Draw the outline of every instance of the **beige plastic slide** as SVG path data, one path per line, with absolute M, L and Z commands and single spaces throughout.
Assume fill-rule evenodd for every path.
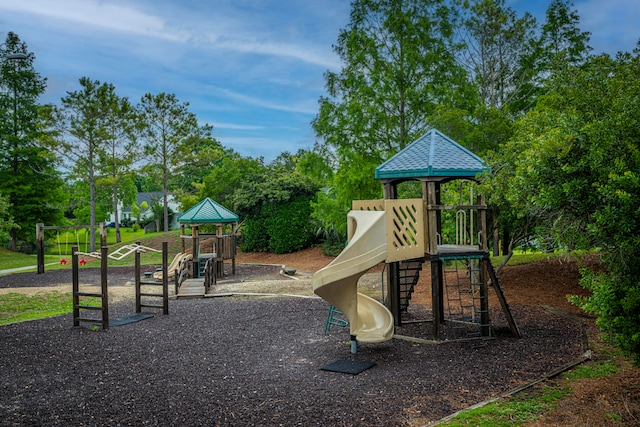
M 392 338 L 394 331 L 394 321 L 392 313 L 381 303 L 367 296 L 357 292 L 357 282 L 364 273 L 387 258 L 386 233 L 386 225 L 385 212 L 354 210 L 348 213 L 348 243 L 344 250 L 328 265 L 315 273 L 313 277 L 313 291 L 343 313 L 349 321 L 351 336 L 355 336 L 357 341 L 364 342 L 382 342 Z M 352 350 L 355 354 L 353 343 Z
M 178 253 L 168 267 L 168 280 L 172 280 L 175 275 L 175 272 L 179 265 L 182 260 L 186 258 L 191 259 L 192 254 L 188 253 Z M 154 279 L 161 281 L 162 279 L 162 271 L 158 271 L 153 274 Z

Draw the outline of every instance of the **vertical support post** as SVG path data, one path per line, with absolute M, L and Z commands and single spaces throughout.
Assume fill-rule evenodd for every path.
M 232 226 L 232 233 L 230 239 L 231 250 L 232 260 L 232 275 L 236 275 L 236 263 L 235 259 L 236 255 L 236 235 L 235 222 Z
M 442 298 L 442 260 L 430 260 L 432 288 L 432 312 L 433 318 L 432 331 L 434 340 L 439 341 L 440 339 L 440 327 L 444 317 L 443 306 L 440 302 Z
M 107 228 L 105 223 L 103 222 L 99 224 L 100 236 L 101 247 L 106 246 L 107 246 L 107 242 L 106 244 L 107 238 Z
M 168 242 L 164 241 L 162 244 L 162 248 L 163 280 L 163 314 L 169 314 L 168 303 L 168 246 Z
M 140 257 L 140 253 L 137 249 L 134 253 L 134 264 L 135 286 L 135 297 L 136 313 L 141 313 L 141 274 Z M 136 242 L 137 245 L 140 245 L 140 242 Z
M 73 306 L 73 326 L 79 326 L 80 323 L 78 319 L 79 319 L 79 272 L 78 247 L 73 245 L 72 250 L 72 284 Z
M 481 251 L 488 251 L 487 228 L 487 219 L 486 208 L 483 195 L 477 195 L 477 205 L 482 207 L 478 207 L 478 225 L 477 223 L 478 230 L 479 240 L 478 244 Z
M 101 246 L 101 278 L 102 300 L 102 322 L 104 330 L 108 330 L 109 326 L 108 301 L 108 291 L 107 278 L 108 270 L 107 266 L 108 262 L 108 246 Z
M 185 240 L 183 236 L 185 235 L 185 225 L 181 223 L 180 227 L 181 233 L 181 253 L 183 253 L 184 254 L 186 249 Z
M 44 251 L 44 223 L 36 223 L 36 240 L 37 262 L 37 274 L 42 274 L 45 272 Z
M 488 302 L 488 263 L 490 262 L 489 258 L 484 258 L 482 261 L 482 267 L 479 272 L 480 276 L 480 313 L 481 335 L 488 338 L 491 334 L 490 321 Z
M 198 246 L 199 242 L 198 233 L 198 225 L 192 225 L 192 261 L 193 269 L 192 274 L 193 272 L 192 278 L 199 278 L 199 259 Z
M 437 255 L 438 235 L 438 222 L 437 211 L 433 208 L 437 205 L 436 182 L 426 182 L 426 216 L 427 226 L 425 229 L 427 234 L 426 239 L 426 246 L 427 250 L 430 255 Z

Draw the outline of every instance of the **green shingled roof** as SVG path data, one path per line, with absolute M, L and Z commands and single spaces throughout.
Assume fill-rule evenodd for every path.
M 471 178 L 482 172 L 490 169 L 479 157 L 434 128 L 391 158 L 377 168 L 375 174 L 376 179 L 436 177 L 451 177 L 460 178 L 467 177 Z
M 178 217 L 178 222 L 192 224 L 215 223 L 231 223 L 239 221 L 239 217 L 235 214 L 209 198 L 206 198 L 196 205 L 192 207 Z

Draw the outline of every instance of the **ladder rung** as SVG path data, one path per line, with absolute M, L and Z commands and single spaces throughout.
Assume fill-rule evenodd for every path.
M 163 286 L 163 283 L 161 282 L 154 282 L 146 281 L 142 281 L 141 280 L 140 285 L 159 286 Z
M 76 321 L 87 322 L 99 323 L 103 323 L 103 320 L 101 319 L 82 318 L 81 318 L 79 317 L 75 319 Z
M 77 296 L 90 297 L 102 298 L 104 296 L 101 294 L 92 293 L 82 292 L 77 292 L 76 294 Z
M 92 306 L 76 305 L 75 308 L 80 309 L 93 310 L 100 311 L 98 310 L 103 310 L 103 307 L 101 306 Z
M 140 293 L 140 296 L 143 297 L 164 297 L 164 295 L 163 294 L 145 293 Z
M 163 306 L 154 305 L 148 304 L 140 304 L 140 307 L 151 308 L 163 309 L 165 307 Z

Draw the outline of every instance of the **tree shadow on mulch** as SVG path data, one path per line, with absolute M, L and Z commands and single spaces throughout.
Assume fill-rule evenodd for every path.
M 170 314 L 104 331 L 91 331 L 88 326 L 72 327 L 72 317 L 68 315 L 0 327 L 0 354 L 1 372 L 0 425 L 91 425 L 275 426 L 279 425 L 394 426 L 425 424 L 519 386 L 569 362 L 582 354 L 580 325 L 535 306 L 513 305 L 512 309 L 524 339 L 512 339 L 496 313 L 494 325 L 499 336 L 479 348 L 468 343 L 420 344 L 395 339 L 381 344 L 362 344 L 357 355 L 350 354 L 348 329 L 335 327 L 323 335 L 328 305 L 320 299 L 280 298 L 215 298 L 170 301 Z M 324 366 L 341 358 L 371 361 L 377 365 L 355 376 L 320 370 Z M 110 318 L 132 314 L 135 308 L 130 300 L 111 305 Z

